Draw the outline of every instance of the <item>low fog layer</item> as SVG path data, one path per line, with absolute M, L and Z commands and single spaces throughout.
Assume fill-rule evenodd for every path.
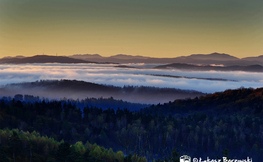
M 119 87 L 102 85 L 81 81 L 71 80 L 49 81 L 41 81 L 24 83 L 10 84 L 3 86 L 0 90 L 0 96 L 13 96 L 16 94 L 28 94 L 36 96 L 52 99 L 62 99 L 65 97 L 71 99 L 99 98 L 109 98 L 113 97 L 115 99 L 122 100 L 135 103 L 152 104 L 164 103 L 178 99 L 192 98 L 200 96 L 205 94 L 199 92 L 193 91 L 180 90 L 172 88 L 167 88 L 145 87 L 129 86 Z
M 121 87 L 125 85 L 142 86 L 150 86 L 168 88 L 174 88 L 186 90 L 194 90 L 206 93 L 211 93 L 228 89 L 234 89 L 239 88 L 242 86 L 246 88 L 252 87 L 253 88 L 263 87 L 263 77 L 262 73 L 252 72 L 241 72 L 237 71 L 233 72 L 203 71 L 197 72 L 199 71 L 190 72 L 192 71 L 167 70 L 163 69 L 139 69 L 119 68 L 115 68 L 114 65 L 82 64 L 31 64 L 9 65 L 0 65 L 0 85 L 4 85 L 12 83 L 29 82 L 33 82 L 37 80 L 61 80 L 59 79 L 80 80 L 101 84 L 112 85 Z M 219 78 L 227 80 L 236 80 L 234 81 L 205 80 L 201 79 L 179 78 L 156 76 L 158 75 L 165 75 L 189 77 L 204 78 Z M 137 65 L 137 67 L 143 66 L 145 65 Z

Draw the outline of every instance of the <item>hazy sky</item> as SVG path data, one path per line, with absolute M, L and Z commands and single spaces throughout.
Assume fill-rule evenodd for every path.
M 173 57 L 201 53 L 207 54 L 214 52 L 227 53 L 239 57 L 263 55 L 263 0 L 153 0 L 41 0 L 0 0 L 0 57 L 22 55 L 29 56 L 39 54 L 63 55 L 80 54 L 93 54 L 97 53 L 103 56 L 108 56 L 118 54 L 122 54 L 139 55 L 157 57 Z

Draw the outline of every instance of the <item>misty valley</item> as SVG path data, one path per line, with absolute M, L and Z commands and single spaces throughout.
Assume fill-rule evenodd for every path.
M 203 55 L 193 55 L 190 62 L 182 63 L 163 63 L 164 59 L 159 62 L 155 58 L 142 58 L 149 61 L 138 63 L 142 57 L 136 57 L 120 55 L 111 58 L 103 58 L 97 55 L 76 55 L 69 57 L 59 57 L 55 58 L 47 56 L 3 58 L 0 67 L 0 161 L 18 161 L 62 162 L 66 161 L 91 162 L 95 161 L 100 162 L 165 162 L 169 161 L 179 162 L 183 155 L 205 159 L 242 159 L 251 158 L 255 161 L 261 161 L 263 154 L 263 78 L 261 70 L 261 65 L 255 66 L 250 59 L 237 60 L 232 57 L 232 63 L 222 58 L 226 57 L 231 60 L 227 54 L 209 54 L 210 59 L 216 56 L 217 62 L 213 61 L 209 64 L 202 59 L 203 64 L 193 64 L 195 58 L 199 57 L 203 58 Z M 83 56 L 93 58 L 92 61 L 84 60 Z M 237 67 L 231 64 L 240 63 Z M 244 61 L 248 64 L 241 65 Z M 126 61 L 131 59 L 133 63 Z
M 18 161 L 66 161 L 97 161 L 178 161 L 180 155 L 188 155 L 205 158 L 207 156 L 211 157 L 246 158 L 248 155 L 258 162 L 262 157 L 262 131 L 263 117 L 262 101 L 263 89 L 250 89 L 243 88 L 234 90 L 228 90 L 224 92 L 205 95 L 191 99 L 182 99 L 163 104 L 151 105 L 134 104 L 111 98 L 88 98 L 81 100 L 66 99 L 56 100 L 42 99 L 37 96 L 18 94 L 13 97 L 2 97 L 0 100 L 0 118 L 1 159 L 8 161 L 9 153 Z
M 0 0 L 0 162 L 263 162 L 263 156 L 263 0 L 250 1 L 246 0 Z
M 262 87 L 263 77 L 262 72 L 234 71 L 217 71 L 213 70 L 199 71 L 188 69 L 164 69 L 154 68 L 161 64 L 133 64 L 134 68 L 123 68 L 115 67 L 116 64 L 80 64 L 42 63 L 28 63 L 26 64 L 0 64 L 0 85 L 5 85 L 13 83 L 30 82 L 34 82 L 38 80 L 59 80 L 63 79 L 84 81 L 98 84 L 118 86 L 118 87 L 129 86 L 146 86 L 164 88 L 173 88 L 177 89 L 198 91 L 204 93 L 211 93 L 223 91 L 227 89 L 234 89 L 242 87 L 249 88 L 249 87 L 254 88 Z M 169 103 L 169 100 L 165 101 Z

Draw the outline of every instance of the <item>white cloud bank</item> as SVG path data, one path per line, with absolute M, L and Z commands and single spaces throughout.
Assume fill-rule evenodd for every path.
M 2 64 L 0 67 L 0 85 L 23 82 L 32 82 L 38 80 L 53 80 L 68 79 L 73 80 L 73 79 L 103 84 L 119 86 L 130 85 L 137 85 L 175 88 L 191 90 L 195 90 L 207 93 L 211 93 L 228 89 L 240 88 L 242 86 L 247 88 L 250 87 L 254 88 L 263 87 L 263 73 L 251 72 L 217 72 L 213 71 L 201 72 L 194 72 L 173 70 L 137 69 L 133 69 L 115 68 L 114 65 L 83 64 L 33 64 L 11 65 Z M 235 80 L 238 82 L 232 81 L 224 81 L 195 79 L 175 78 L 152 76 L 148 74 L 163 75 L 167 75 L 202 78 L 219 78 L 231 80 Z

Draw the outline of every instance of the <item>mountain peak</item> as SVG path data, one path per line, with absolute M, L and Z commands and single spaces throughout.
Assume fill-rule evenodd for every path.
M 228 61 L 235 60 L 239 60 L 239 58 L 229 55 L 230 54 L 221 53 L 213 52 L 215 53 L 207 54 L 193 54 L 187 57 L 189 58 L 203 60 L 213 60 Z
M 109 56 L 112 57 L 134 57 L 132 55 L 122 54 L 116 54 L 118 55 Z
M 92 56 L 95 57 L 93 56 L 99 57 L 103 57 L 101 55 L 97 54 L 75 54 L 71 56 Z
M 139 56 L 138 54 L 137 56 L 122 54 L 116 54 L 118 55 L 110 56 L 110 58 L 123 59 L 127 59 L 125 60 L 132 59 L 146 59 L 150 57 Z

